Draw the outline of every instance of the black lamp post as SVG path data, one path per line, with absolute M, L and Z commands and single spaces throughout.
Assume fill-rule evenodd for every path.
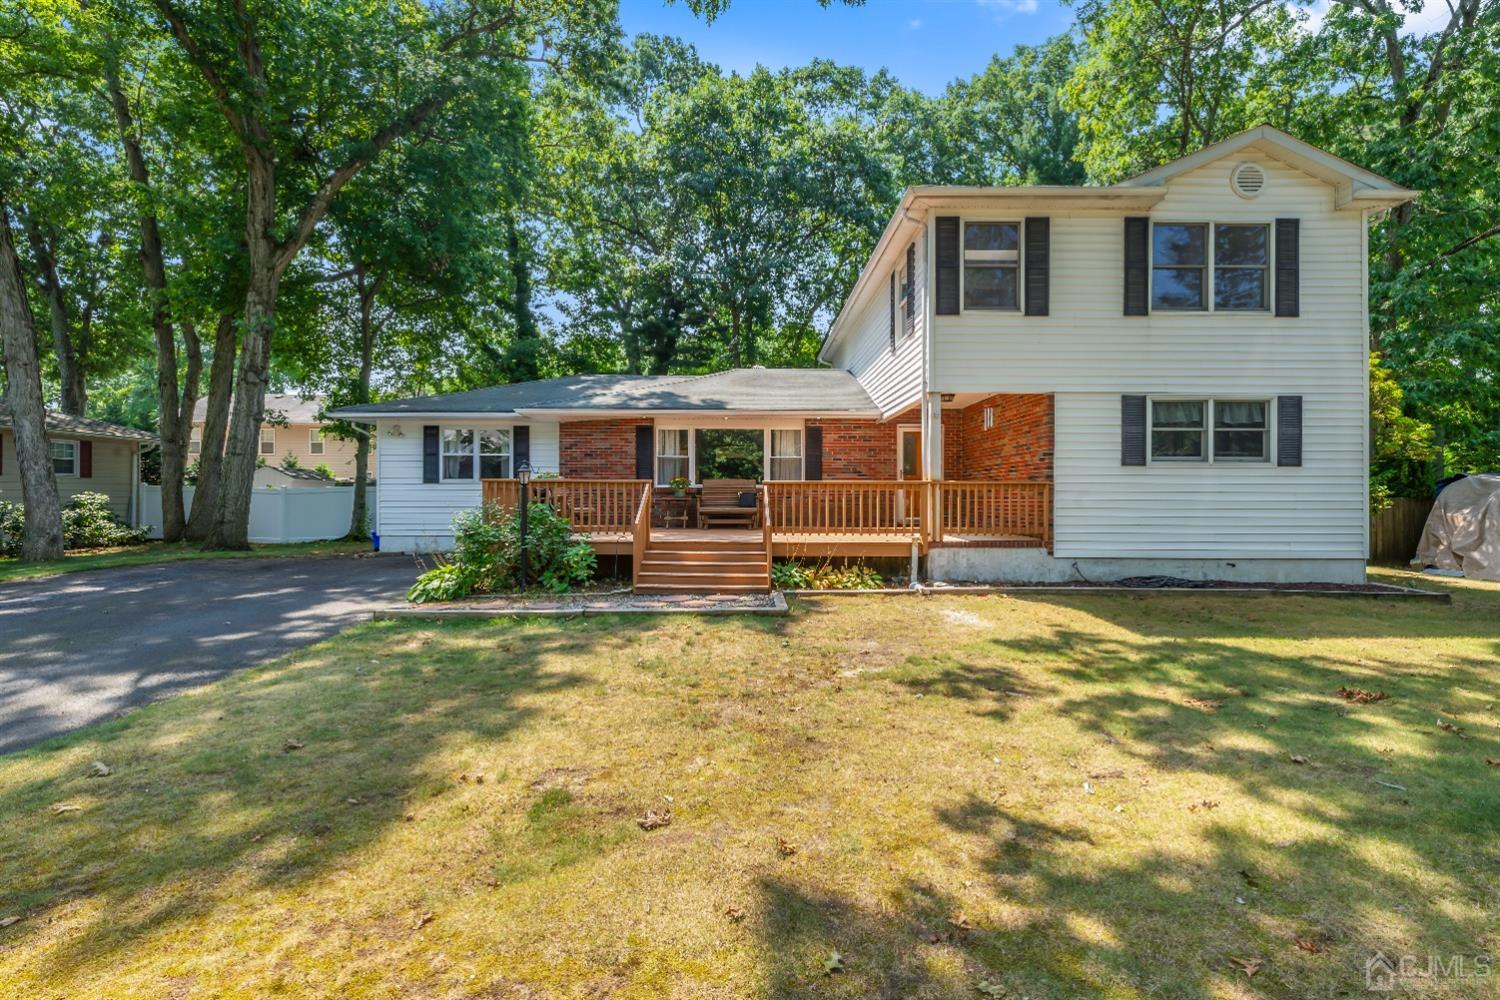
M 528 461 L 521 461 L 515 470 L 520 489 L 520 538 L 519 583 L 520 589 L 524 591 L 527 586 L 528 558 L 527 536 L 528 532 L 531 476 L 532 470 Z

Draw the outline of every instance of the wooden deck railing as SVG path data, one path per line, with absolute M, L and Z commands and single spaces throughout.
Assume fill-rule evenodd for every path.
M 634 527 L 643 492 L 650 492 L 647 480 L 623 480 L 548 478 L 533 480 L 531 485 L 532 501 L 547 504 L 580 532 L 628 532 Z M 506 509 L 513 509 L 519 501 L 519 484 L 512 479 L 487 479 L 482 481 L 484 503 L 496 502 Z
M 932 524 L 934 541 L 952 534 L 987 536 L 1018 535 L 1042 539 L 1049 547 L 1051 542 L 1052 484 L 1048 482 L 1016 481 L 943 481 L 935 484 L 938 494 L 937 505 L 942 517 Z
M 920 532 L 927 493 L 923 483 L 916 481 L 774 481 L 766 484 L 768 504 L 777 534 L 891 534 Z
M 649 481 L 644 481 L 639 503 L 631 528 L 632 552 L 632 580 L 638 583 L 641 579 L 642 564 L 651 539 L 651 522 L 653 503 L 653 487 Z

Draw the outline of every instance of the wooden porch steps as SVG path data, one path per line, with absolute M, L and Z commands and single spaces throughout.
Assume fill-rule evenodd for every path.
M 652 593 L 764 593 L 770 591 L 770 570 L 762 540 L 712 539 L 681 541 L 653 539 L 646 549 L 634 587 L 637 592 Z

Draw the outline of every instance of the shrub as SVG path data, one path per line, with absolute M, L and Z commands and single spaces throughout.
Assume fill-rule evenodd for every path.
M 142 544 L 147 541 L 148 530 L 144 528 L 131 528 L 115 516 L 109 508 L 109 497 L 104 493 L 86 492 L 75 496 L 67 502 L 62 511 L 64 545 L 66 549 L 98 548 Z M 24 530 L 24 507 L 15 502 L 0 502 L 0 553 L 14 557 L 20 553 Z
M 858 590 L 879 589 L 884 582 L 880 574 L 872 568 L 860 563 L 852 563 L 837 567 L 827 562 L 813 566 L 806 566 L 794 561 L 772 564 L 772 583 L 778 589 L 805 589 Z
M 509 590 L 517 581 L 521 556 L 520 514 L 492 504 L 482 509 L 464 512 L 454 517 L 455 543 L 451 560 L 419 578 L 408 594 L 409 600 L 420 603 Z M 529 579 L 554 592 L 564 592 L 591 579 L 596 567 L 596 556 L 588 542 L 572 540 L 570 524 L 545 504 L 531 503 L 528 515 L 527 547 Z

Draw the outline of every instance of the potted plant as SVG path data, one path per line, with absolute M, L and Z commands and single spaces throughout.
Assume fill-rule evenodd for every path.
M 686 477 L 680 476 L 670 479 L 670 486 L 673 492 L 673 495 L 680 498 L 686 496 L 686 490 L 689 485 L 689 481 Z

